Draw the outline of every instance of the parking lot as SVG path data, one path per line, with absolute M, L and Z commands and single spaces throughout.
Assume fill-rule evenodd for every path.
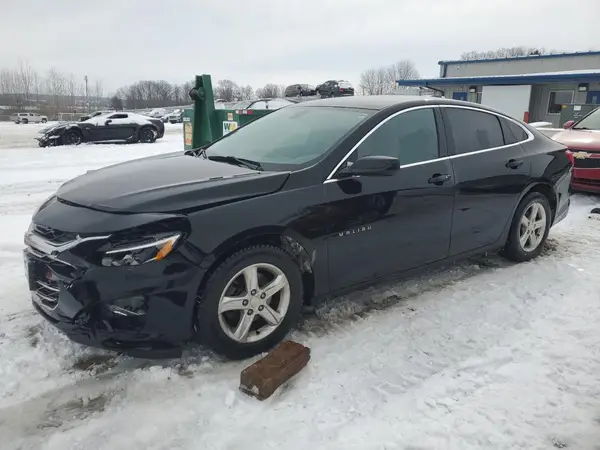
M 483 256 L 396 282 L 391 282 L 328 301 L 301 323 L 292 338 L 312 348 L 312 363 L 295 381 L 262 404 L 237 391 L 240 370 L 250 362 L 225 362 L 197 348 L 183 360 L 148 361 L 115 355 L 71 343 L 33 312 L 24 275 L 22 259 L 23 236 L 35 208 L 64 182 L 87 171 L 118 162 L 183 149 L 182 124 L 166 125 L 165 137 L 152 144 L 68 146 L 38 149 L 34 139 L 37 131 L 46 126 L 0 123 L 0 368 L 0 448 L 86 449 L 177 448 L 237 448 L 258 449 L 277 448 L 360 449 L 506 448 L 537 449 L 560 448 L 595 449 L 600 444 L 600 307 L 600 221 L 589 216 L 590 209 L 600 205 L 599 197 L 577 194 L 573 196 L 569 216 L 552 230 L 542 257 L 516 266 L 495 255 Z

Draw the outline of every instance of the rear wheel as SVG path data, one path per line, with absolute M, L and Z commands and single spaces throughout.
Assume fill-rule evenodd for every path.
M 548 235 L 551 224 L 551 210 L 548 199 L 542 194 L 537 192 L 533 192 L 525 197 L 521 202 L 518 207 L 512 222 L 507 243 L 502 253 L 508 259 L 518 262 L 528 261 L 538 256 L 541 252 Z
M 157 133 L 156 133 L 154 129 L 150 127 L 145 127 L 140 130 L 139 137 L 139 141 L 143 143 L 151 143 L 155 142 Z
M 272 246 L 253 246 L 236 253 L 222 263 L 210 277 L 199 303 L 196 320 L 198 336 L 201 343 L 231 359 L 246 358 L 268 350 L 280 342 L 296 322 L 300 314 L 302 306 L 302 281 L 299 268 L 292 258 L 282 249 Z
M 43 123 L 47 123 L 47 119 L 44 118 L 40 121 Z
M 66 132 L 64 139 L 66 145 L 78 145 L 82 143 L 82 136 L 79 132 L 72 130 Z

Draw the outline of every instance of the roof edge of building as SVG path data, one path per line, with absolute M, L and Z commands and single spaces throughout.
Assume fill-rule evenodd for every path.
M 593 70 L 583 70 L 575 71 L 555 72 L 514 75 L 481 76 L 471 77 L 459 77 L 439 78 L 408 80 L 398 80 L 396 81 L 399 86 L 412 86 L 421 87 L 451 85 L 471 84 L 500 85 L 535 84 L 539 84 L 553 82 L 562 82 L 566 81 L 577 82 L 593 80 L 600 81 L 600 68 Z
M 517 60 L 521 60 L 544 59 L 565 57 L 580 56 L 589 56 L 600 55 L 600 51 L 594 51 L 580 52 L 571 52 L 536 55 L 532 55 L 512 57 L 494 58 L 474 60 L 442 60 L 438 61 L 438 65 L 457 64 L 459 63 L 464 64 L 468 64 L 490 62 L 512 61 Z

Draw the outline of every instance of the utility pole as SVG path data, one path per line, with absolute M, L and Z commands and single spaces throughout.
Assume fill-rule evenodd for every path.
M 86 75 L 84 76 L 85 84 L 85 89 L 86 107 L 86 111 L 88 114 L 90 110 L 89 106 L 88 87 L 88 76 Z

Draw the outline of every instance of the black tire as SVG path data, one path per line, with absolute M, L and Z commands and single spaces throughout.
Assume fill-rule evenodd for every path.
M 303 290 L 302 279 L 299 267 L 288 253 L 277 247 L 269 245 L 250 246 L 234 254 L 223 262 L 211 275 L 202 294 L 198 304 L 196 321 L 197 328 L 196 335 L 201 344 L 230 359 L 244 359 L 269 350 L 283 340 L 290 330 L 296 323 L 301 313 L 303 301 Z M 287 278 L 289 284 L 290 300 L 287 312 L 275 330 L 264 338 L 258 341 L 250 343 L 240 343 L 229 337 L 221 326 L 218 311 L 221 295 L 228 284 L 240 271 L 253 264 L 269 264 L 278 268 Z
M 146 126 L 146 127 L 141 128 L 139 132 L 139 142 L 144 143 L 152 143 L 156 141 L 157 132 L 151 127 L 150 126 Z
M 65 133 L 64 137 L 64 141 L 65 145 L 77 145 L 81 144 L 83 140 L 80 132 L 74 130 L 70 130 Z
M 28 119 L 22 119 L 21 122 L 23 124 L 28 124 Z
M 41 123 L 47 123 L 47 118 L 46 120 L 45 118 L 41 120 Z
M 519 262 L 524 262 L 536 258 L 542 252 L 550 229 L 552 218 L 552 213 L 549 202 L 546 196 L 538 192 L 534 192 L 525 196 L 520 203 L 513 218 L 506 245 L 501 253 L 504 257 L 512 261 Z M 524 215 L 535 202 L 543 207 L 546 218 L 545 228 L 541 240 L 534 249 L 527 251 L 522 245 L 519 238 L 522 227 L 521 222 Z

